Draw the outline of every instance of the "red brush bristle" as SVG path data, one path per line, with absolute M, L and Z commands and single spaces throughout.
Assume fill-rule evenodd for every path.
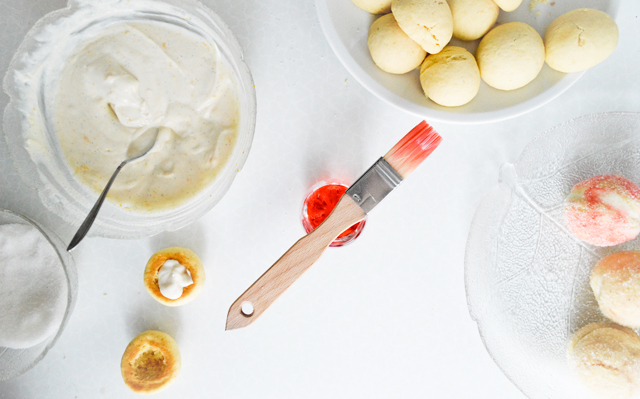
M 419 165 L 432 153 L 441 142 L 442 138 L 426 121 L 422 121 L 400 140 L 384 157 L 389 164 L 404 178 L 408 177 L 415 169 Z

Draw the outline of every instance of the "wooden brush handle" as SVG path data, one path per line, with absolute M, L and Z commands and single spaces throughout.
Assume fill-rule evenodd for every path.
M 299 240 L 234 302 L 229 310 L 226 327 L 227 330 L 244 327 L 252 323 L 290 286 L 311 266 L 318 260 L 324 251 L 338 235 L 354 224 L 364 219 L 367 214 L 347 195 L 343 195 L 331 214 L 313 231 Z M 244 303 L 249 303 L 253 308 L 253 313 L 247 315 L 241 310 Z

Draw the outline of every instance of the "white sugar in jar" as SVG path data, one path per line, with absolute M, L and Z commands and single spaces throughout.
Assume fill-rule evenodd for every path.
M 57 253 L 44 236 L 34 227 L 27 224 L 0 224 L 0 346 L 17 349 L 31 347 L 41 342 L 57 332 L 64 316 L 67 305 L 67 284 L 63 267 Z

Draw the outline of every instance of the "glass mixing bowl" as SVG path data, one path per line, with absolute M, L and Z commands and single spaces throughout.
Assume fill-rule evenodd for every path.
M 572 334 L 589 323 L 605 321 L 589 285 L 590 272 L 599 259 L 611 253 L 627 250 L 640 250 L 640 240 L 636 239 L 614 247 L 596 247 L 576 239 L 564 222 L 564 200 L 576 183 L 596 175 L 618 174 L 640 184 L 640 113 L 604 113 L 577 118 L 555 127 L 534 139 L 525 149 L 517 162 L 503 166 L 499 182 L 482 201 L 474 217 L 468 239 L 465 260 L 465 280 L 468 304 L 471 316 L 477 323 L 480 334 L 489 353 L 508 378 L 531 399 L 584 399 L 593 397 L 572 374 L 567 361 L 567 345 Z
M 47 231 L 41 226 L 26 217 L 7 210 L 0 209 L 0 225 L 9 224 L 21 224 L 35 227 L 46 239 L 57 254 L 60 261 L 59 265 L 64 271 L 67 284 L 67 301 L 65 313 L 56 332 L 35 346 L 22 349 L 16 349 L 0 347 L 0 380 L 8 380 L 24 373 L 36 365 L 54 345 L 66 325 L 74 307 L 78 289 L 78 280 L 74 262 L 71 256 L 66 250 L 66 245 L 55 235 Z M 3 301 L 0 297 L 0 307 Z
M 211 209 L 227 192 L 235 176 L 241 169 L 248 155 L 254 133 L 256 109 L 255 89 L 250 72 L 244 61 L 241 47 L 232 33 L 217 15 L 195 0 L 156 0 L 120 1 L 70 0 L 67 8 L 49 14 L 41 19 L 27 35 L 13 59 L 4 81 L 4 89 L 12 99 L 5 110 L 4 129 L 13 162 L 26 184 L 35 188 L 45 206 L 73 226 L 79 226 L 100 195 L 77 180 L 65 160 L 46 108 L 51 106 L 52 93 L 47 93 L 47 85 L 39 84 L 59 72 L 54 65 L 74 48 L 66 41 L 45 43 L 51 29 L 66 29 L 70 39 L 87 29 L 124 21 L 152 21 L 185 29 L 203 37 L 204 41 L 215 44 L 222 60 L 236 80 L 240 109 L 240 122 L 237 142 L 229 160 L 212 183 L 188 201 L 172 209 L 155 212 L 133 212 L 107 201 L 88 235 L 118 238 L 138 238 L 153 235 L 166 230 L 176 230 L 190 223 Z M 43 139 L 35 144 L 24 135 L 30 124 L 36 124 L 42 132 Z M 73 14 L 82 16 L 84 27 L 69 26 L 69 17 Z M 46 159 L 45 163 L 32 158 L 26 147 Z M 29 76 L 34 84 L 25 85 L 24 76 Z

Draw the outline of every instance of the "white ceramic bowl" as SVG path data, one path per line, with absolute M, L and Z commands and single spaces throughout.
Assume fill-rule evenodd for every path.
M 54 345 L 65 327 L 74 307 L 78 289 L 78 283 L 77 274 L 73 260 L 62 241 L 55 235 L 47 231 L 43 227 L 26 217 L 7 210 L 0 209 L 0 225 L 7 224 L 21 224 L 35 227 L 46 239 L 57 254 L 60 261 L 59 265 L 64 271 L 67 284 L 67 301 L 65 313 L 55 333 L 36 345 L 28 348 L 16 349 L 0 347 L 0 380 L 8 380 L 24 373 L 36 365 Z M 0 306 L 2 306 L 2 298 L 0 298 Z
M 138 238 L 153 235 L 166 230 L 176 230 L 190 223 L 211 209 L 226 193 L 236 175 L 241 169 L 248 155 L 254 133 L 256 109 L 255 87 L 249 70 L 243 59 L 242 50 L 235 36 L 216 14 L 195 0 L 155 0 L 96 2 L 89 9 L 86 1 L 70 0 L 68 8 L 51 13 L 42 18 L 27 35 L 13 59 L 4 81 L 4 89 L 11 98 L 4 115 L 4 129 L 13 162 L 26 184 L 35 188 L 45 206 L 73 226 L 79 226 L 97 199 L 98 194 L 84 185 L 76 178 L 66 162 L 52 125 L 47 119 L 46 109 L 49 104 L 45 86 L 22 88 L 18 75 L 27 73 L 42 76 L 50 72 L 48 60 L 67 50 L 62 42 L 59 48 L 40 46 L 39 40 L 52 25 L 65 26 L 65 18 L 73 13 L 82 13 L 87 27 L 125 21 L 148 20 L 177 26 L 202 36 L 204 41 L 216 44 L 223 61 L 236 78 L 240 105 L 240 119 L 238 139 L 230 159 L 211 184 L 187 202 L 173 209 L 151 213 L 133 212 L 106 201 L 88 235 L 118 238 Z M 24 104 L 36 104 L 39 121 L 45 133 L 42 151 L 51 162 L 35 162 L 25 148 L 24 126 L 33 122 L 20 109 L 31 109 Z M 25 63 L 25 59 L 37 60 L 37 64 Z M 75 30 L 70 29 L 69 35 L 77 34 Z
M 564 200 L 576 183 L 596 175 L 618 174 L 640 184 L 640 113 L 605 113 L 581 117 L 556 126 L 538 137 L 527 146 L 516 163 L 503 165 L 499 182 L 482 201 L 474 217 L 468 239 L 465 261 L 465 282 L 469 309 L 489 353 L 508 378 L 531 399 L 585 399 L 593 397 L 572 374 L 567 364 L 567 345 L 572 334 L 589 323 L 605 321 L 589 285 L 589 274 L 599 259 L 611 253 L 626 250 L 640 250 L 640 239 L 607 248 L 595 247 L 575 238 L 564 222 Z
M 487 123 L 511 118 L 531 111 L 551 101 L 569 88 L 581 77 L 584 72 L 565 74 L 553 70 L 545 64 L 539 76 L 532 82 L 521 89 L 505 92 L 490 87 L 482 81 L 479 93 L 469 104 L 452 108 L 440 106 L 426 98 L 420 85 L 418 69 L 403 75 L 392 75 L 381 70 L 373 63 L 366 43 L 370 25 L 378 17 L 358 8 L 349 0 L 316 0 L 316 6 L 319 19 L 323 32 L 334 52 L 345 67 L 365 88 L 383 100 L 401 109 L 431 121 L 462 124 Z M 497 23 L 516 21 L 525 22 L 533 27 L 543 36 L 547 26 L 557 17 L 570 10 L 577 8 L 592 8 L 604 11 L 615 18 L 621 0 L 558 0 L 536 5 L 535 10 L 530 10 L 530 0 L 524 0 L 518 9 L 510 13 L 501 12 Z M 465 42 L 454 39 L 450 44 L 465 47 L 474 54 L 479 41 Z

